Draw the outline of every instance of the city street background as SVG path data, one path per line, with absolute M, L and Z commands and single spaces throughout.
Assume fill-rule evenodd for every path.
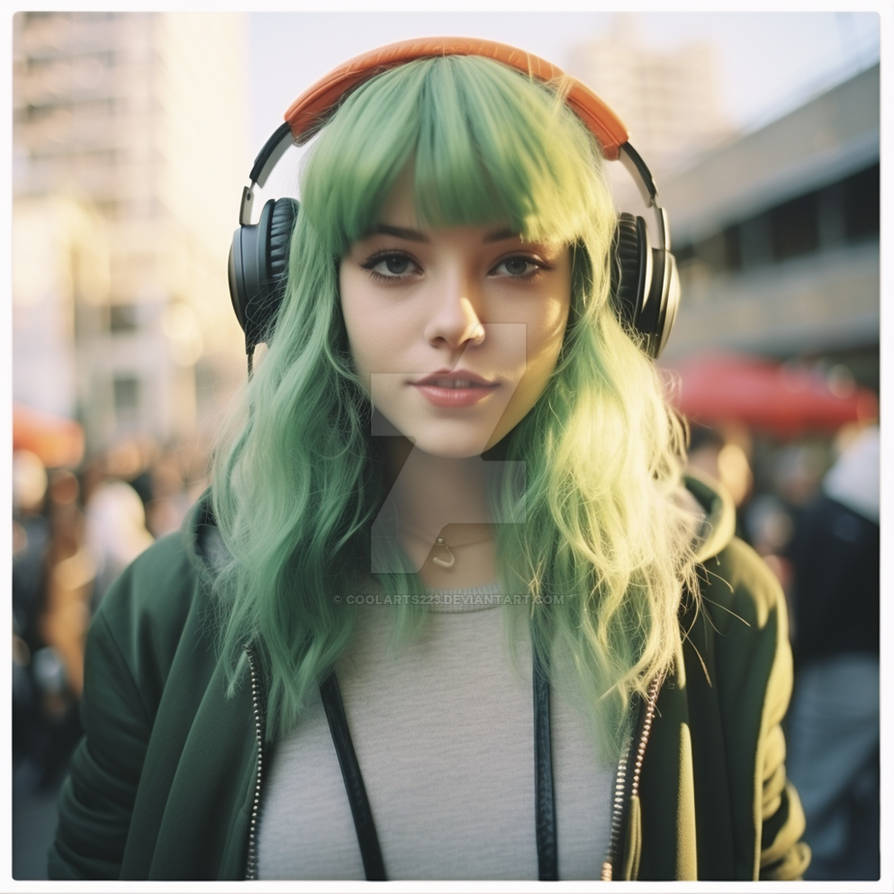
M 880 16 L 875 12 L 645 13 L 335 13 L 19 12 L 12 23 L 12 203 L 13 877 L 41 880 L 55 816 L 55 798 L 77 736 L 84 633 L 110 581 L 149 543 L 178 527 L 187 508 L 206 487 L 208 454 L 224 411 L 246 376 L 243 339 L 229 302 L 226 265 L 243 186 L 257 152 L 301 91 L 341 61 L 380 44 L 423 35 L 466 34 L 514 44 L 554 62 L 592 87 L 626 122 L 632 143 L 650 165 L 668 216 L 684 294 L 679 318 L 661 363 L 674 400 L 693 422 L 692 464 L 725 483 L 737 499 L 739 534 L 765 556 L 790 598 L 796 659 L 808 647 L 797 621 L 809 610 L 799 576 L 813 506 L 834 484 L 838 501 L 850 507 L 843 460 L 864 450 L 856 487 L 876 493 L 875 505 L 857 511 L 878 529 L 877 417 L 880 380 Z M 290 149 L 259 197 L 296 195 L 300 150 Z M 643 212 L 625 173 L 611 170 L 619 209 Z M 870 849 L 853 872 L 876 872 Z M 710 390 L 722 381 L 722 401 Z

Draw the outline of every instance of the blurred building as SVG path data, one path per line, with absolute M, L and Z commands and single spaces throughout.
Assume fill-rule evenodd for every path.
M 226 281 L 226 260 L 246 168 L 248 123 L 246 90 L 247 28 L 242 14 L 19 12 L 13 18 L 13 99 L 15 400 L 74 417 L 85 426 L 89 449 L 101 449 L 123 435 L 145 432 L 164 440 L 188 433 L 217 412 L 219 397 L 244 375 L 238 326 L 233 323 Z
M 79 396 L 78 334 L 82 321 L 109 301 L 109 238 L 107 222 L 92 204 L 61 192 L 51 195 L 20 196 L 13 201 L 14 226 L 12 235 L 13 337 L 14 392 L 16 401 L 59 417 L 71 417 Z
M 668 209 L 683 289 L 683 303 L 666 355 L 670 359 L 708 348 L 740 349 L 770 356 L 824 359 L 848 366 L 862 383 L 878 388 L 880 279 L 879 274 L 879 68 L 876 64 L 769 124 L 698 157 L 689 168 L 661 181 L 662 204 Z
M 660 48 L 646 42 L 638 33 L 635 16 L 622 13 L 613 16 L 608 31 L 604 34 L 571 47 L 566 56 L 566 70 L 589 86 L 623 119 L 635 147 L 646 160 L 661 184 L 665 181 L 665 172 L 673 169 L 693 153 L 728 136 L 734 130 L 723 111 L 716 46 L 706 40 L 691 41 L 672 48 Z

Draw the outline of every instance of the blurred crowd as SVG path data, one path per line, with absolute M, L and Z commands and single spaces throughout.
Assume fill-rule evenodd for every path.
M 12 485 L 13 511 L 12 607 L 13 615 L 13 770 L 25 773 L 34 789 L 47 790 L 57 786 L 80 734 L 78 706 L 83 684 L 83 651 L 87 626 L 109 585 L 132 559 L 158 538 L 178 528 L 187 509 L 206 486 L 206 455 L 189 444 L 160 445 L 149 439 L 129 439 L 73 468 L 48 466 L 36 452 L 14 449 Z
M 736 425 L 712 427 L 692 426 L 690 467 L 724 484 L 737 505 L 738 534 L 762 555 L 779 579 L 788 601 L 796 672 L 794 698 L 788 718 L 788 772 L 800 792 L 808 823 L 807 839 L 815 852 L 809 879 L 878 878 L 879 733 L 878 728 L 879 578 L 879 432 L 875 424 L 841 428 L 836 434 L 777 440 Z M 129 440 L 75 468 L 47 468 L 35 452 L 14 452 L 13 657 L 13 763 L 27 768 L 37 788 L 57 787 L 80 733 L 78 704 L 82 686 L 84 637 L 91 617 L 111 582 L 135 556 L 158 538 L 178 528 L 188 507 L 207 485 L 207 455 L 185 444 L 162 446 L 148 440 Z

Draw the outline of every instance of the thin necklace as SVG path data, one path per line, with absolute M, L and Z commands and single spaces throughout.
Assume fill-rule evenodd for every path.
M 433 552 L 430 558 L 433 563 L 444 568 L 451 568 L 456 564 L 456 558 L 452 550 L 492 540 L 494 535 L 490 534 L 486 536 L 467 541 L 448 543 L 442 535 L 435 536 L 433 548 L 439 552 Z M 422 540 L 426 543 L 432 542 L 432 538 L 411 529 L 404 525 L 398 527 L 405 532 Z

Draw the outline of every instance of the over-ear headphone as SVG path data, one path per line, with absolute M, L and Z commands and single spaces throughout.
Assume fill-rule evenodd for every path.
M 657 189 L 647 165 L 630 144 L 624 123 L 586 86 L 543 59 L 509 45 L 475 38 L 450 37 L 417 39 L 395 43 L 370 51 L 342 64 L 302 94 L 285 113 L 285 122 L 270 136 L 255 161 L 242 196 L 238 228 L 234 234 L 228 261 L 230 294 L 235 313 L 245 334 L 249 364 L 255 346 L 269 338 L 285 285 L 291 235 L 298 211 L 298 202 L 290 197 L 266 201 L 257 224 L 250 224 L 254 186 L 263 187 L 269 175 L 290 144 L 304 144 L 327 122 L 345 94 L 383 71 L 418 58 L 446 55 L 475 55 L 489 57 L 545 83 L 563 78 L 570 85 L 565 100 L 596 138 L 604 159 L 621 161 L 636 183 L 645 204 L 653 209 L 657 221 L 658 247 L 652 247 L 643 217 L 622 211 L 616 225 L 612 270 L 612 294 L 618 316 L 642 341 L 643 349 L 656 358 L 665 345 L 676 316 L 680 293 L 676 262 L 670 251 L 668 216 L 657 200 Z

